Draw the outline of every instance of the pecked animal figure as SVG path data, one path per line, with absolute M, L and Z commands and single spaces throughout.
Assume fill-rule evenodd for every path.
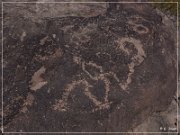
M 16 41 L 16 43 L 22 45 L 21 47 L 17 45 L 15 50 L 5 48 L 5 56 L 11 63 L 4 68 L 4 85 L 7 89 L 4 93 L 4 106 L 6 115 L 4 115 L 4 123 L 10 129 L 30 131 L 38 129 L 31 125 L 35 122 L 40 128 L 38 130 L 62 132 L 66 131 L 73 132 L 77 131 L 92 132 L 119 132 L 128 131 L 133 127 L 140 123 L 154 112 L 162 111 L 167 107 L 176 91 L 176 52 L 174 31 L 169 29 L 167 25 L 163 21 L 163 17 L 148 5 L 142 5 L 133 7 L 128 4 L 115 4 L 107 9 L 106 13 L 91 17 L 79 17 L 74 16 L 54 18 L 43 18 L 42 28 L 37 35 L 28 37 L 22 42 Z M 27 107 L 27 96 L 30 92 L 35 98 L 34 103 Z M 17 82 L 15 79 L 20 73 L 16 70 L 22 67 L 24 74 Z M 20 54 L 15 58 L 21 61 L 11 60 L 13 57 L 6 57 L 11 52 Z M 11 44 L 10 35 L 6 34 L 12 29 L 5 31 L 4 36 L 10 38 L 4 44 Z M 14 85 L 10 86 L 8 82 L 9 75 Z M 28 109 L 28 113 L 21 110 L 26 106 Z M 29 124 L 25 122 L 25 115 L 28 120 Z M 16 71 L 12 70 L 12 64 Z M 15 121 L 20 124 L 15 125 Z

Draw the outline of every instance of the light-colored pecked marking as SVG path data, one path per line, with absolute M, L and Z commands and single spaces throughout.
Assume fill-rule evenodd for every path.
M 25 37 L 27 36 L 27 34 L 24 30 L 20 38 L 20 41 L 23 42 Z
M 131 59 L 132 61 L 129 65 L 128 63 L 129 71 L 127 80 L 124 81 L 126 82 L 121 82 L 115 73 L 111 71 L 103 73 L 103 67 L 91 61 L 87 62 L 83 61 L 81 57 L 75 56 L 73 57 L 73 61 L 77 64 L 81 66 L 82 70 L 87 74 L 89 78 L 95 81 L 99 81 L 99 80 L 103 81 L 105 90 L 105 94 L 104 99 L 103 101 L 99 101 L 96 96 L 91 93 L 91 88 L 93 88 L 93 84 L 92 86 L 86 79 L 77 80 L 70 82 L 72 83 L 67 84 L 61 99 L 57 101 L 56 102 L 54 106 L 53 104 L 53 108 L 54 110 L 63 111 L 67 111 L 68 109 L 68 98 L 73 90 L 74 90 L 76 86 L 83 85 L 84 89 L 83 93 L 93 102 L 96 107 L 93 109 L 92 110 L 93 112 L 96 111 L 107 108 L 109 108 L 111 103 L 108 99 L 110 88 L 111 83 L 108 77 L 113 77 L 118 83 L 120 87 L 124 90 L 126 90 L 131 82 L 132 80 L 131 78 L 134 72 L 134 67 L 137 66 L 143 62 L 144 58 L 146 55 L 143 49 L 143 46 L 140 40 L 132 38 L 133 37 L 126 37 L 122 38 L 119 38 L 117 41 L 117 48 L 115 49 L 119 49 L 130 55 L 131 51 L 127 48 L 126 49 L 125 43 L 127 42 L 132 43 L 134 47 L 137 51 L 137 55 L 136 53 Z M 93 75 L 87 70 L 87 66 L 89 66 L 98 69 L 99 73 L 95 75 Z M 100 54 L 95 54 L 98 55 Z
M 47 84 L 47 81 L 46 81 L 40 76 L 45 73 L 46 69 L 43 65 L 38 71 L 36 71 L 32 77 L 31 81 L 30 84 L 31 82 L 30 88 L 31 90 L 36 91 L 42 87 L 43 86 Z
M 40 40 L 40 45 L 44 45 L 47 40 L 48 40 L 49 36 L 47 36 L 43 38 Z
M 126 55 L 130 55 L 130 53 L 129 49 L 124 46 L 126 45 L 125 42 L 127 42 L 132 43 L 137 51 L 137 54 L 131 58 L 132 61 L 129 65 L 128 63 L 129 70 L 128 77 L 125 83 L 121 83 L 121 87 L 124 91 L 125 90 L 129 87 L 128 86 L 132 81 L 131 77 L 133 74 L 135 70 L 134 71 L 134 67 L 139 65 L 144 61 L 144 57 L 146 57 L 146 55 L 143 48 L 143 45 L 140 40 L 130 37 L 125 37 L 123 38 L 119 38 L 117 41 L 117 49 L 119 49 L 125 52 L 126 53 L 128 54 Z
M 129 16 L 128 21 L 127 23 L 132 26 L 133 31 L 137 32 L 139 34 L 145 34 L 149 33 L 149 28 L 140 23 L 140 22 L 145 21 L 147 22 L 148 21 L 143 18 L 138 16 L 132 16 L 134 17 L 130 17 Z M 140 28 L 142 29 L 137 29 Z
M 76 87 L 80 85 L 83 85 L 84 87 L 84 94 L 98 107 L 100 107 L 102 103 L 93 95 L 92 94 L 90 91 L 90 89 L 92 86 L 85 80 L 77 80 L 79 81 L 74 81 L 67 85 L 64 91 L 65 91 L 62 96 L 62 99 L 58 101 L 57 100 L 55 105 L 53 105 L 54 110 L 65 111 L 68 109 L 68 98 L 70 94 L 74 89 Z
M 108 78 L 106 77 L 110 76 L 114 77 L 117 82 L 119 82 L 119 80 L 116 75 L 116 74 L 112 72 L 104 73 L 102 67 L 98 65 L 95 63 L 91 62 L 85 63 L 86 62 L 81 62 L 81 60 L 80 58 L 75 56 L 73 59 L 75 63 L 79 64 L 81 65 L 83 70 L 89 77 L 90 78 L 95 81 L 99 81 L 99 80 L 103 81 L 105 90 L 105 94 L 104 99 L 103 101 L 99 101 L 96 96 L 91 93 L 91 88 L 93 88 L 93 87 L 88 81 L 84 79 L 75 81 L 70 82 L 72 83 L 67 84 L 66 89 L 65 87 L 64 92 L 61 99 L 58 102 L 57 100 L 54 106 L 53 104 L 53 108 L 54 110 L 63 111 L 67 111 L 68 109 L 68 98 L 70 95 L 70 94 L 74 89 L 76 87 L 80 85 L 82 85 L 84 86 L 84 90 L 83 93 L 93 102 L 96 107 L 93 109 L 92 110 L 93 112 L 98 110 L 105 109 L 109 108 L 111 103 L 108 99 L 110 88 L 110 82 Z M 93 76 L 86 70 L 86 66 L 84 65 L 88 65 L 96 68 L 99 70 L 99 74 L 97 76 Z

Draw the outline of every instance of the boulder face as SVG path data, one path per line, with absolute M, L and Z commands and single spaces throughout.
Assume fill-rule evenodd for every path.
M 176 33 L 170 26 L 160 13 L 147 4 L 122 4 L 110 3 L 104 13 L 94 16 L 75 16 L 55 17 L 52 18 L 46 17 L 36 22 L 32 19 L 11 17 L 8 21 L 8 13 L 4 15 L 4 25 L 3 29 L 4 35 L 4 103 L 4 121 L 5 131 L 22 131 L 67 132 L 125 132 L 139 124 L 151 114 L 166 109 L 176 91 Z

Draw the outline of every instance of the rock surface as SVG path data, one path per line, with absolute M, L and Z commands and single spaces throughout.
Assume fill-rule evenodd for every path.
M 44 132 L 125 132 L 135 127 L 153 113 L 165 110 L 171 102 L 176 90 L 176 30 L 168 19 L 162 17 L 162 15 L 147 4 L 90 4 L 80 4 L 76 5 L 68 4 L 15 4 L 12 9 L 12 4 L 4 3 L 4 23 L 3 32 L 4 61 L 3 65 L 4 71 L 4 121 L 5 131 Z

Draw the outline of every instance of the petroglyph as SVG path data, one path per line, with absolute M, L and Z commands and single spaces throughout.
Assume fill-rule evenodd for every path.
M 99 59 L 101 55 L 105 55 L 109 57 L 109 60 L 111 60 L 111 55 L 109 53 L 103 52 L 100 52 L 96 53 L 96 55 Z
M 74 63 L 79 64 L 81 64 L 81 58 L 77 56 L 73 56 L 73 59 Z
M 89 41 L 90 39 L 90 38 L 89 34 L 96 30 L 97 28 L 97 24 L 89 24 L 85 27 L 80 27 L 80 29 L 76 31 L 72 34 L 71 42 L 75 42 L 79 44 L 80 43 L 85 43 Z
M 149 29 L 146 27 L 140 24 L 137 24 L 133 26 L 133 30 L 137 32 L 139 34 L 145 34 L 149 32 Z
M 132 61 L 129 65 L 128 63 L 129 70 L 128 77 L 125 83 L 122 83 L 121 86 L 122 89 L 125 90 L 129 87 L 128 86 L 132 81 L 131 76 L 133 75 L 134 71 L 134 67 L 139 65 L 143 62 L 144 58 L 145 56 L 146 58 L 146 55 L 144 51 L 143 46 L 140 40 L 132 38 L 133 37 L 126 37 L 124 38 L 118 39 L 117 43 L 118 45 L 117 44 L 117 49 L 119 49 L 125 52 L 126 53 L 128 54 L 126 55 L 130 55 L 131 52 L 130 51 L 127 47 L 126 49 L 126 43 L 130 43 L 134 46 L 137 51 L 137 55 L 136 53 L 131 59 Z
M 143 25 L 142 23 L 143 21 L 146 22 L 148 21 L 143 18 L 138 16 L 132 16 L 134 17 L 129 17 L 128 20 L 127 24 L 128 22 L 129 26 L 130 24 L 133 30 L 134 31 L 138 33 L 139 34 L 145 34 L 149 33 L 149 28 Z
M 40 40 L 40 45 L 44 45 L 45 43 L 49 38 L 49 36 L 47 36 L 43 38 Z
M 52 55 L 46 56 L 37 55 L 35 58 L 37 61 L 51 61 L 57 58 L 58 58 L 62 57 L 63 53 L 61 49 L 59 48 L 57 49 L 56 49 L 54 53 Z
M 86 65 L 91 66 L 99 70 L 100 74 L 101 73 L 103 72 L 102 67 L 103 66 L 98 66 L 98 65 L 92 62 L 87 62 L 89 63 L 82 62 L 82 68 L 85 73 L 93 80 L 98 80 L 98 76 L 97 78 L 98 74 L 97 76 L 94 76 L 87 71 L 86 69 Z
M 99 101 L 98 100 L 95 96 L 91 94 L 90 89 L 90 88 L 94 87 L 93 86 L 89 84 L 86 80 L 80 80 L 78 81 L 74 81 L 66 86 L 65 90 L 63 91 L 65 91 L 62 96 L 62 99 L 56 102 L 57 103 L 53 106 L 54 110 L 65 111 L 68 109 L 68 98 L 70 94 L 74 89 L 76 87 L 80 85 L 83 85 L 84 87 L 84 93 L 97 107 L 101 107 L 101 104 L 104 104 Z
M 109 79 L 109 77 L 114 78 L 114 79 L 118 84 L 121 89 L 125 90 L 129 87 L 127 86 L 132 82 L 131 78 L 134 72 L 134 67 L 137 66 L 143 62 L 144 58 L 145 56 L 146 58 L 145 52 L 144 52 L 142 43 L 137 39 L 130 37 L 125 37 L 117 39 L 117 44 L 118 44 L 116 49 L 121 50 L 127 54 L 127 55 L 132 57 L 131 59 L 131 63 L 128 64 L 129 72 L 127 76 L 127 79 L 123 81 L 122 79 L 121 82 L 115 73 L 111 71 L 107 72 L 103 72 L 103 67 L 99 65 L 94 62 L 90 61 L 87 62 L 84 60 L 79 56 L 73 56 L 73 62 L 81 66 L 81 67 L 83 71 L 91 80 L 96 81 L 102 81 L 104 84 L 105 93 L 104 97 L 104 101 L 99 101 L 97 97 L 93 95 L 91 91 L 94 87 L 86 78 L 82 78 L 81 80 L 75 80 L 70 83 L 66 85 L 61 99 L 56 101 L 55 105 L 53 105 L 53 109 L 55 110 L 62 111 L 66 111 L 69 109 L 68 100 L 69 96 L 71 96 L 71 92 L 78 86 L 83 86 L 84 89 L 83 94 L 87 96 L 89 100 L 91 100 L 96 107 L 91 111 L 96 111 L 102 109 L 109 108 L 111 103 L 110 103 L 108 99 L 110 88 L 111 83 Z M 95 24 L 88 24 L 87 27 L 81 27 L 76 31 L 71 34 L 71 42 L 76 43 L 76 45 L 80 45 L 81 44 L 89 41 L 91 37 L 87 37 L 88 33 L 92 33 L 96 28 L 97 30 L 97 25 Z M 139 17 L 130 18 L 128 23 L 132 26 L 134 31 L 138 32 L 140 34 L 144 34 L 148 32 L 150 30 L 139 22 L 143 20 L 143 18 Z M 134 52 L 125 45 L 129 42 L 134 47 L 137 52 L 137 53 Z M 98 72 L 96 74 L 92 74 L 88 69 L 88 67 L 93 68 Z M 64 28 L 63 29 L 67 32 L 72 29 L 72 26 L 68 26 Z M 111 59 L 111 55 L 110 55 L 105 52 L 102 54 L 108 55 L 109 59 L 110 61 Z M 99 58 L 101 54 L 101 52 L 95 54 Z
M 104 71 L 102 66 L 99 65 L 92 61 L 90 61 L 86 62 L 81 56 L 73 56 L 73 62 L 81 66 L 82 69 L 85 74 L 88 75 L 89 79 L 90 79 L 96 82 L 101 81 L 102 81 L 104 85 L 105 93 L 103 100 L 104 101 L 99 101 L 97 97 L 96 96 L 92 94 L 91 90 L 94 89 L 94 85 L 85 78 L 80 79 L 82 80 L 75 80 L 70 83 L 66 85 L 63 95 L 61 99 L 56 101 L 55 105 L 53 105 L 53 109 L 55 110 L 62 111 L 67 111 L 69 106 L 68 99 L 70 95 L 71 97 L 71 92 L 78 86 L 82 85 L 84 89 L 83 93 L 87 96 L 90 101 L 92 101 L 95 106 L 97 106 L 91 111 L 97 111 L 102 109 L 109 108 L 111 103 L 108 99 L 109 93 L 111 89 L 111 87 L 110 89 L 111 83 L 110 78 L 113 78 L 119 86 L 120 88 L 118 89 L 122 90 L 121 89 L 125 90 L 129 87 L 127 86 L 132 82 L 131 78 L 134 72 L 134 67 L 137 66 L 143 62 L 144 58 L 146 55 L 143 49 L 143 46 L 140 40 L 132 38 L 133 37 L 122 37 L 124 38 L 119 38 L 117 41 L 117 50 L 121 50 L 125 52 L 127 55 L 132 57 L 130 63 L 128 64 L 129 72 L 126 80 L 120 80 L 117 76 L 115 72 L 111 71 L 106 72 Z M 110 61 L 111 61 L 111 55 L 110 55 L 105 52 L 101 53 L 101 52 L 94 54 L 99 58 L 101 54 L 107 55 L 108 56 Z M 97 71 L 96 74 L 91 74 L 92 71 L 88 69 L 90 68 Z M 127 47 L 127 44 L 131 44 L 131 46 L 135 48 L 133 50 L 131 47 L 131 49 Z M 138 52 L 136 52 L 132 51 L 134 50 Z
M 164 17 L 158 13 L 147 4 L 139 4 L 107 3 L 100 8 L 102 4 L 72 4 L 66 3 L 62 4 L 50 3 L 16 4 L 4 3 L 3 7 L 4 11 L 3 32 L 4 54 L 3 83 L 4 89 L 3 100 L 3 124 L 5 132 L 30 132 L 32 131 L 43 132 L 126 132 L 135 127 L 155 112 L 163 111 L 171 101 L 176 89 L 176 75 L 175 56 L 176 52 L 175 27 L 162 21 Z M 33 11 L 38 4 L 38 12 Z M 84 14 L 85 9 L 88 8 L 88 13 Z M 79 10 L 76 14 L 74 8 Z
M 31 81 L 29 82 L 31 83 L 30 88 L 31 90 L 36 91 L 42 87 L 47 84 L 47 80 L 46 82 L 41 76 L 43 76 L 41 75 L 45 73 L 46 69 L 44 66 L 42 67 L 37 71 L 36 71 L 32 77 Z
M 20 41 L 23 42 L 25 37 L 27 36 L 27 34 L 24 30 L 20 38 Z
M 27 97 L 24 103 L 22 109 L 21 107 L 21 112 L 26 113 L 28 111 L 28 107 L 32 106 L 34 102 L 35 98 L 34 97 L 31 93 L 28 93 Z
M 93 110 L 92 108 L 92 112 L 103 109 L 105 109 L 109 108 L 111 103 L 108 99 L 109 92 L 110 90 L 110 86 L 111 84 L 108 78 L 108 76 L 114 77 L 114 78 L 118 83 L 119 81 L 119 80 L 115 73 L 111 72 L 105 73 L 103 73 L 103 71 L 102 67 L 92 62 L 87 62 L 89 63 L 83 62 L 81 62 L 81 58 L 74 56 L 73 58 L 75 63 L 80 64 L 81 64 L 83 70 L 89 77 L 90 78 L 95 81 L 99 81 L 99 80 L 103 81 L 104 85 L 105 93 L 104 97 L 104 101 L 103 102 L 98 100 L 98 98 L 91 93 L 91 89 L 92 89 L 95 87 L 86 80 L 84 78 L 83 80 L 73 81 L 67 85 L 64 91 L 62 98 L 58 102 L 57 100 L 54 106 L 53 104 L 53 108 L 54 110 L 63 111 L 67 111 L 68 107 L 68 98 L 73 90 L 78 86 L 83 85 L 84 90 L 83 93 L 93 102 L 96 107 Z M 86 70 L 86 66 L 84 65 L 89 65 L 89 66 L 97 68 L 99 70 L 99 74 L 97 76 L 93 76 Z

